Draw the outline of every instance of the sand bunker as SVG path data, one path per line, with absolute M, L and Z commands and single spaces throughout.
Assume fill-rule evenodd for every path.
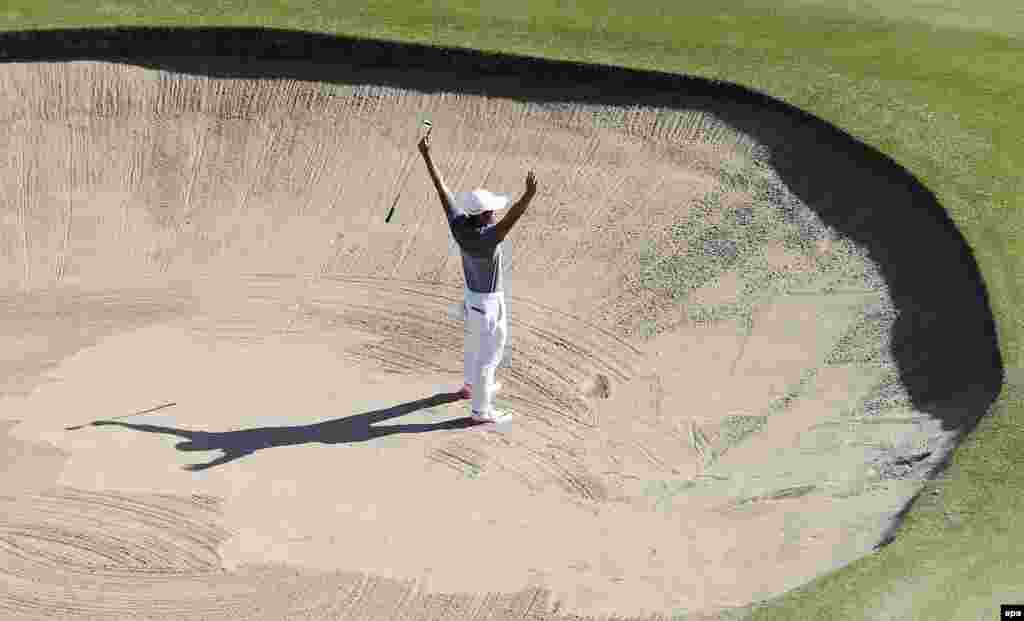
M 885 340 L 894 315 L 879 273 L 857 248 L 815 219 L 758 158 L 756 146 L 695 113 L 546 104 L 369 86 L 339 87 L 292 81 L 210 79 L 92 62 L 0 67 L 0 172 L 4 297 L 3 412 L 9 422 L 0 530 L 0 608 L 6 618 L 324 618 L 507 618 L 712 611 L 774 596 L 869 552 L 885 525 L 919 485 L 905 473 L 928 455 L 938 429 L 899 392 Z M 540 195 L 508 242 L 510 342 L 498 403 L 522 414 L 514 425 L 469 426 L 467 405 L 450 394 L 461 382 L 462 324 L 448 312 L 462 295 L 462 267 L 415 146 L 422 119 L 430 118 L 438 163 L 453 189 L 482 186 L 517 195 L 529 168 L 538 173 Z M 916 456 L 895 469 L 891 451 Z

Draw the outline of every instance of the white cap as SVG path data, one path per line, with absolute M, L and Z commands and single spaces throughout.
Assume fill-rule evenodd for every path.
M 487 190 L 479 189 L 471 192 L 460 192 L 456 194 L 455 200 L 457 209 L 466 214 L 471 215 L 478 215 L 487 211 L 499 211 L 506 208 L 510 199 L 506 196 L 495 194 Z

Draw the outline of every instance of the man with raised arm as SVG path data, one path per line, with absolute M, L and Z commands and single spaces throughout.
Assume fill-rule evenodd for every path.
M 472 399 L 472 420 L 479 422 L 502 422 L 510 418 L 512 414 L 494 409 L 493 397 L 501 385 L 494 380 L 496 370 L 501 361 L 507 335 L 507 319 L 504 295 L 504 267 L 502 245 L 505 238 L 526 210 L 536 193 L 536 179 L 532 171 L 527 175 L 525 193 L 499 222 L 496 214 L 508 206 L 509 198 L 483 189 L 451 194 L 432 160 L 429 133 L 418 144 L 438 194 L 452 233 L 461 250 L 465 284 L 463 315 L 466 327 L 464 350 L 464 385 L 458 394 L 465 399 Z

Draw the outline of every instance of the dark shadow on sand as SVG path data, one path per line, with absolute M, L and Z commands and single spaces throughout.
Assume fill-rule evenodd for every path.
M 198 471 L 225 464 L 263 449 L 311 443 L 332 444 L 345 444 L 363 442 L 395 434 L 408 434 L 468 428 L 481 425 L 467 417 L 426 424 L 398 424 L 379 426 L 375 424 L 420 410 L 461 400 L 455 393 L 441 393 L 430 397 L 371 412 L 305 425 L 256 428 L 222 432 L 205 432 L 155 425 L 105 420 L 93 421 L 90 426 L 118 426 L 144 432 L 174 435 L 185 439 L 174 446 L 183 452 L 220 450 L 223 454 L 210 462 L 185 466 L 185 470 Z M 84 426 L 77 426 L 68 430 L 79 429 Z
M 997 398 L 1003 385 L 1004 368 L 987 291 L 970 247 L 934 194 L 902 165 L 829 123 L 780 100 L 742 86 L 681 75 L 425 46 L 282 30 L 210 28 L 194 29 L 134 28 L 0 33 L 0 59 L 28 61 L 102 60 L 189 74 L 234 78 L 295 79 L 338 84 L 374 84 L 427 92 L 456 92 L 536 102 L 656 106 L 709 113 L 766 148 L 767 160 L 791 192 L 826 224 L 864 249 L 883 275 L 897 314 L 890 341 L 901 379 L 915 408 L 940 420 L 944 429 L 962 435 L 969 433 Z M 308 431 L 291 431 L 279 436 L 301 438 Z
M 827 122 L 782 101 L 738 85 L 673 74 L 619 68 L 294 31 L 251 28 L 106 28 L 0 33 L 0 60 L 28 61 L 104 60 L 187 74 L 232 78 L 296 79 L 338 84 L 383 85 L 426 92 L 457 92 L 538 102 L 585 102 L 604 105 L 650 105 L 710 113 L 767 148 L 768 161 L 789 189 L 827 224 L 862 247 L 882 271 L 898 314 L 890 340 L 901 378 L 917 408 L 941 419 L 945 430 L 970 431 L 998 396 L 1003 382 L 1003 366 L 987 292 L 971 250 L 934 194 L 897 162 Z

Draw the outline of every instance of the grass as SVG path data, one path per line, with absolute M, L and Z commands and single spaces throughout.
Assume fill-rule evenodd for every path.
M 0 11 L 0 29 L 124 25 L 255 25 L 314 30 L 493 50 L 679 72 L 742 83 L 788 101 L 834 123 L 902 163 L 939 197 L 972 247 L 986 281 L 999 329 L 1005 365 L 1018 377 L 1024 345 L 1024 290 L 1018 285 L 1024 253 L 1024 145 L 1018 128 L 1020 96 L 1024 89 L 1024 24 L 1019 3 L 1003 0 L 963 3 L 950 0 L 920 1 L 758 0 L 705 3 L 637 0 L 612 4 L 599 0 L 554 3 L 537 0 L 457 2 L 396 0 L 347 3 L 225 0 L 216 4 L 203 1 L 108 0 L 99 3 L 80 0 L 8 0 Z M 915 505 L 895 543 L 840 570 L 824 576 L 753 612 L 753 619 L 993 619 L 999 603 L 1020 599 L 1019 515 L 1024 508 L 1024 470 L 1020 455 L 1024 393 L 1010 388 L 959 450 L 950 468 Z
M 766 175 L 762 164 L 754 159 L 736 157 L 726 161 L 718 174 L 717 188 L 706 194 L 690 208 L 694 216 L 684 223 L 671 226 L 668 232 L 672 248 L 682 244 L 687 250 L 678 252 L 649 240 L 639 253 L 641 270 L 639 275 L 642 286 L 682 303 L 695 289 L 708 285 L 729 270 L 743 271 L 744 282 L 744 300 L 740 303 L 709 308 L 689 306 L 692 321 L 708 321 L 750 313 L 753 298 L 770 295 L 784 286 L 780 274 L 758 269 L 758 252 L 769 238 L 777 237 L 792 244 L 806 245 L 806 236 L 790 218 L 786 207 L 780 201 L 783 189 L 779 182 Z M 723 200 L 738 196 L 739 203 L 723 210 Z M 717 224 L 707 225 L 707 221 L 715 214 L 720 214 Z M 806 247 L 792 248 L 805 253 Z
M 742 442 L 749 436 L 761 430 L 767 422 L 767 416 L 763 415 L 742 415 L 738 414 L 728 416 L 723 419 L 722 426 L 722 431 L 724 450 L 735 446 Z
M 672 507 L 672 498 L 696 486 L 695 481 L 672 481 L 656 480 L 648 482 L 644 490 L 644 495 L 654 497 L 654 509 L 660 511 L 669 511 Z

